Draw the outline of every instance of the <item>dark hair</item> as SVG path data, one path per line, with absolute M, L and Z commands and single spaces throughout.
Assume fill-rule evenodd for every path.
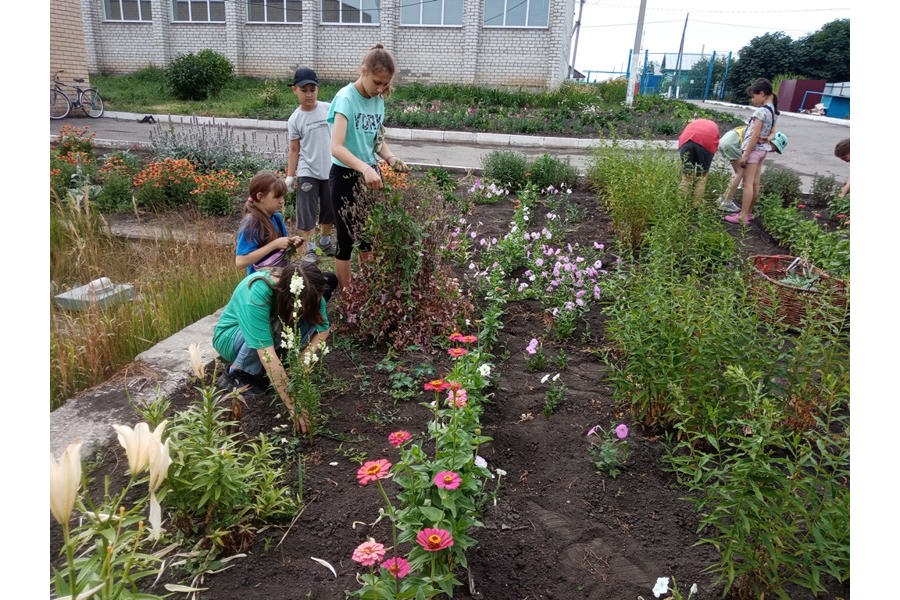
M 758 93 L 763 93 L 768 96 L 771 95 L 773 98 L 773 104 L 775 115 L 781 114 L 778 108 L 778 101 L 777 94 L 774 93 L 773 85 L 768 79 L 762 78 L 758 78 L 754 83 L 747 87 L 746 93 L 750 95 Z
M 256 241 L 261 247 L 280 236 L 270 218 L 259 207 L 259 198 L 273 191 L 276 197 L 284 197 L 287 193 L 287 186 L 282 178 L 278 177 L 274 172 L 265 170 L 257 173 L 252 179 L 249 185 L 249 196 L 245 203 L 243 210 L 244 217 L 240 227 L 245 229 L 247 238 Z
M 393 78 L 396 70 L 395 60 L 392 53 L 381 44 L 377 43 L 371 48 L 367 52 L 363 59 L 361 66 L 366 69 L 369 73 L 374 74 L 378 72 L 385 72 Z M 390 96 L 393 90 L 392 84 L 388 84 L 381 95 L 386 98 Z
M 325 322 L 320 309 L 321 299 L 325 289 L 325 278 L 320 269 L 315 265 L 308 265 L 297 262 L 293 262 L 279 269 L 273 269 L 272 273 L 279 281 L 272 287 L 274 291 L 272 310 L 272 317 L 279 319 L 288 326 L 294 326 L 293 314 L 295 298 L 290 289 L 291 281 L 294 275 L 299 273 L 305 281 L 300 295 L 301 309 L 300 319 L 312 325 L 317 325 Z
M 834 155 L 839 158 L 843 158 L 850 154 L 850 137 L 842 140 L 837 143 L 834 149 Z

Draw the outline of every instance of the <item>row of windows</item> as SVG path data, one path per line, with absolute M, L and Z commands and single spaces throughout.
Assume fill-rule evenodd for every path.
M 484 25 L 488 27 L 547 27 L 550 0 L 485 0 Z M 402 25 L 460 26 L 463 20 L 463 0 L 400 0 L 400 21 Z M 380 0 L 322 0 L 322 22 L 348 24 L 380 24 Z M 248 22 L 279 23 L 300 23 L 302 17 L 301 0 L 244 0 L 247 5 Z M 172 0 L 174 21 L 189 22 L 225 22 L 225 0 Z M 151 0 L 104 0 L 106 19 L 113 21 L 152 21 Z

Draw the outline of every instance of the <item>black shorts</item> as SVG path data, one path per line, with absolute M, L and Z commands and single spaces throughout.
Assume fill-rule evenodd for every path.
M 683 174 L 706 174 L 710 169 L 714 155 L 702 146 L 691 140 L 679 148 L 679 152 L 683 165 Z

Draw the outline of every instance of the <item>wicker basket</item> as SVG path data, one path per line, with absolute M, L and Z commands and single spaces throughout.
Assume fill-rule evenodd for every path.
M 802 258 L 785 255 L 756 255 L 750 257 L 753 268 L 750 275 L 750 290 L 757 303 L 760 315 L 766 319 L 774 319 L 791 328 L 799 328 L 809 310 L 820 310 L 827 307 L 837 311 L 846 311 L 848 300 L 845 282 L 829 275 Z

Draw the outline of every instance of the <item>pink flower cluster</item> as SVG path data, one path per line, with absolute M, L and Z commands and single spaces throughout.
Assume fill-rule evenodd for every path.
M 449 406 L 457 408 L 461 408 L 467 405 L 467 391 L 463 388 L 455 388 L 451 387 L 448 391 L 447 397 Z
M 371 537 L 355 549 L 352 555 L 352 560 L 366 566 L 374 566 L 379 563 L 397 579 L 402 578 L 409 574 L 411 568 L 409 563 L 405 558 L 399 557 L 393 557 L 383 560 L 386 552 L 383 544 L 376 542 Z

